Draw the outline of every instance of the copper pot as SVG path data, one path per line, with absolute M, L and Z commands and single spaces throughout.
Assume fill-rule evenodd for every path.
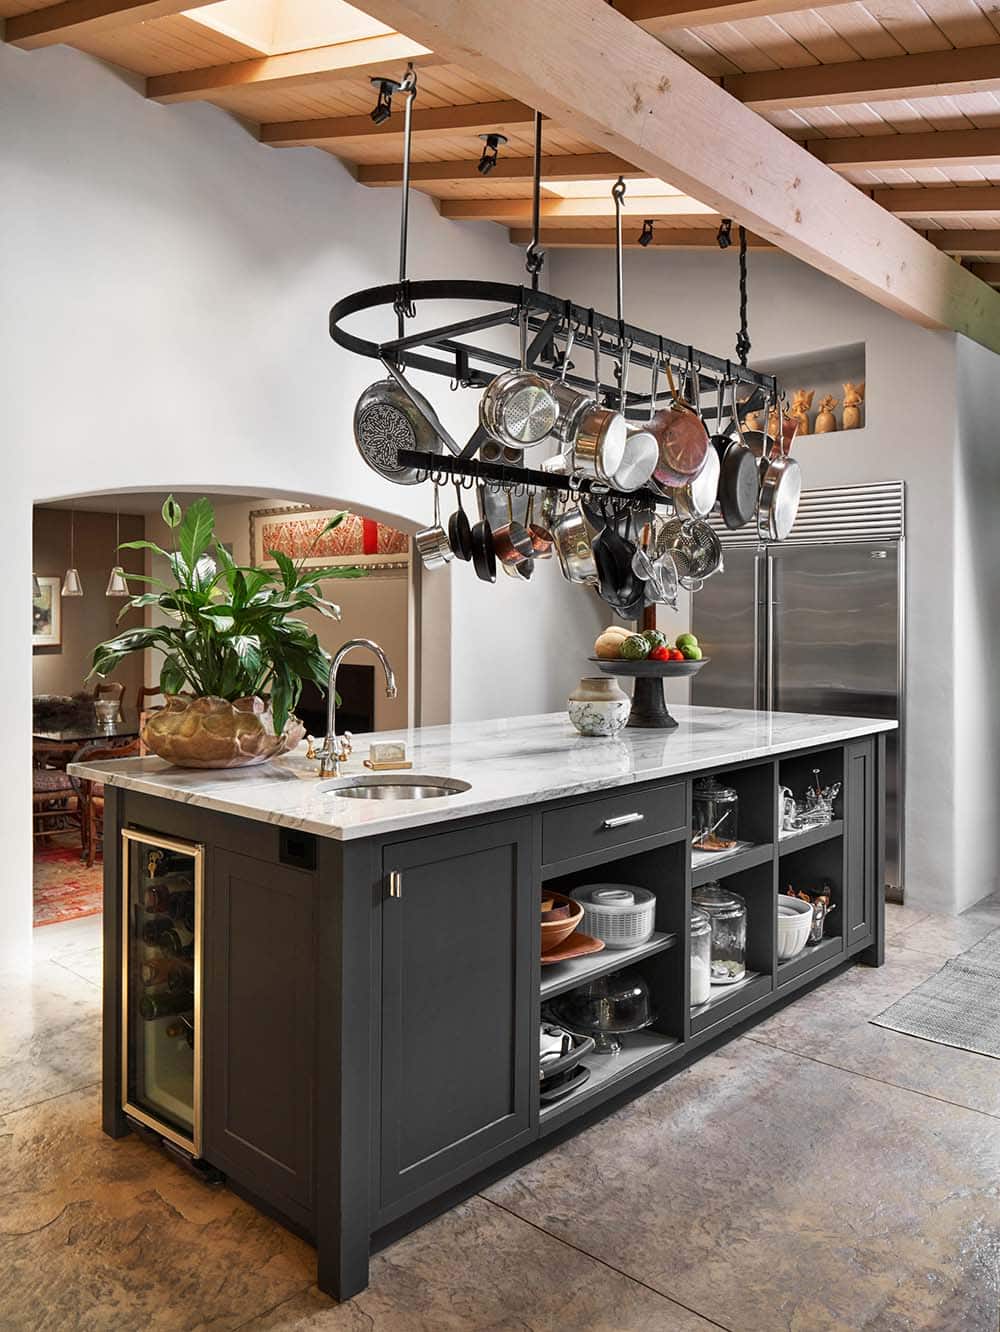
M 704 466 L 710 447 L 708 433 L 699 415 L 677 392 L 668 361 L 666 367 L 671 393 L 669 406 L 657 408 L 657 365 L 654 360 L 652 391 L 653 416 L 642 428 L 655 438 L 659 451 L 659 458 L 651 478 L 654 484 L 663 490 L 686 485 Z

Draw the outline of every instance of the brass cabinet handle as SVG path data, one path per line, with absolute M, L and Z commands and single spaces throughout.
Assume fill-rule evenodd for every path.
M 388 873 L 388 897 L 393 898 L 401 898 L 402 894 L 402 873 L 396 869 Z
M 637 811 L 626 814 L 609 818 L 603 820 L 602 825 L 602 829 L 614 829 L 623 826 L 643 821 L 645 817 L 643 813 Z

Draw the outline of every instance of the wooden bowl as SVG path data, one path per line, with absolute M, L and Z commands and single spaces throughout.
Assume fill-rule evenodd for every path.
M 583 905 L 564 895 L 546 890 L 543 895 L 545 900 L 550 900 L 558 907 L 570 907 L 570 914 L 565 917 L 548 921 L 541 921 L 541 950 L 543 954 L 556 947 L 572 934 L 582 921 L 584 912 Z

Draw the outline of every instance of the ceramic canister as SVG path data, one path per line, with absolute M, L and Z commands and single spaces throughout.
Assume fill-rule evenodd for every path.
M 631 700 L 612 676 L 584 677 L 568 697 L 568 711 L 571 722 L 581 735 L 599 737 L 614 736 L 627 724 L 631 708 Z

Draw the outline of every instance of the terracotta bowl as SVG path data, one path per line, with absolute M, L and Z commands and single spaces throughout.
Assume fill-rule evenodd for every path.
M 211 696 L 197 698 L 175 695 L 167 698 L 165 707 L 152 713 L 143 728 L 143 740 L 149 751 L 178 766 L 207 769 L 239 767 L 263 763 L 297 746 L 306 733 L 298 718 L 290 715 L 281 734 L 276 736 L 269 703 L 259 697 L 243 698 L 231 702 Z
M 558 893 L 545 891 L 543 895 L 543 901 L 552 901 L 557 908 L 570 908 L 569 914 L 557 919 L 541 921 L 541 950 L 543 954 L 556 947 L 572 934 L 581 923 L 584 913 L 582 904 L 576 902 L 569 897 Z

